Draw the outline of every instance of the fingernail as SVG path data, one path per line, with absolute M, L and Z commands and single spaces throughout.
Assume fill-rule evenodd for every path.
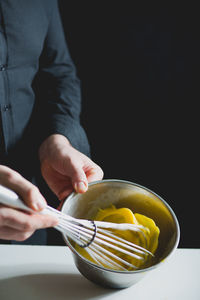
M 44 209 L 46 205 L 45 201 L 41 200 L 35 203 L 32 204 L 34 205 L 32 205 L 34 209 L 38 211 L 39 209 L 39 211 Z
M 85 183 L 81 181 L 82 182 L 75 183 L 75 190 L 80 193 L 82 193 L 86 191 L 87 189 L 87 185 Z

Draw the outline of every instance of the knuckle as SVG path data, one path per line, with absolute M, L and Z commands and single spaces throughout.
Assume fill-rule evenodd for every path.
M 1 207 L 0 210 L 0 223 L 6 225 L 7 223 L 9 224 L 13 222 L 14 220 L 13 216 L 7 213 L 7 208 L 5 207 Z
M 15 221 L 15 220 L 14 216 L 10 215 L 6 215 L 6 213 L 3 218 L 4 222 L 4 224 L 8 226 L 12 225 Z
M 20 175 L 16 172 L 12 170 L 11 172 L 11 170 L 7 170 L 4 175 L 4 177 L 8 183 L 12 183 L 15 182 Z
M 31 201 L 35 198 L 38 192 L 38 188 L 35 186 L 31 186 L 26 190 L 25 194 L 26 198 L 30 200 Z
M 92 170 L 92 172 L 97 178 L 98 179 L 102 179 L 104 177 L 104 173 L 101 167 L 96 164 L 95 164 Z
M 33 229 L 31 224 L 27 221 L 25 222 L 23 222 L 22 226 L 22 230 L 25 232 L 29 232 Z

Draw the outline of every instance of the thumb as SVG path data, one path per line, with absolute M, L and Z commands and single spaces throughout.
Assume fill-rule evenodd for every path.
M 86 175 L 82 168 L 79 166 L 73 166 L 73 171 L 71 175 L 72 184 L 76 192 L 81 193 L 83 193 L 87 191 L 88 187 L 88 183 Z

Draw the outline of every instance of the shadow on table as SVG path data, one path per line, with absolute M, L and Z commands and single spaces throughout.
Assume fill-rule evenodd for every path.
M 26 275 L 9 278 L 0 280 L 0 299 L 9 300 L 17 298 L 32 300 L 48 299 L 49 300 L 60 300 L 65 299 L 72 300 L 80 299 L 78 300 L 93 299 L 100 299 L 107 295 L 116 293 L 118 291 L 111 289 L 107 289 L 94 284 L 89 281 L 79 274 L 33 274 L 31 275 Z

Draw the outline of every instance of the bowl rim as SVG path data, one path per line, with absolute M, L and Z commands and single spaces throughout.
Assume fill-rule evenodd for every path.
M 164 259 L 153 265 L 152 266 L 141 269 L 129 271 L 115 270 L 111 270 L 111 269 L 99 266 L 80 255 L 71 244 L 67 237 L 62 233 L 63 238 L 65 242 L 68 246 L 74 255 L 78 256 L 79 260 L 83 261 L 83 262 L 92 266 L 93 267 L 102 271 L 114 273 L 125 274 L 132 274 L 141 273 L 152 270 L 156 268 L 162 263 L 166 261 L 174 253 L 178 246 L 180 239 L 180 226 L 177 218 L 173 210 L 167 202 L 160 196 L 156 193 L 150 189 L 140 184 L 133 182 L 125 180 L 117 179 L 104 179 L 100 180 L 94 181 L 88 184 L 88 187 L 94 185 L 101 183 L 106 183 L 112 182 L 129 184 L 138 187 L 147 191 L 151 193 L 159 199 L 166 207 L 170 213 L 174 221 L 176 229 L 176 239 L 173 247 L 170 252 Z M 79 193 L 76 192 L 72 192 L 63 202 L 63 204 L 61 208 L 61 212 L 62 211 L 64 207 L 67 200 L 73 197 Z

